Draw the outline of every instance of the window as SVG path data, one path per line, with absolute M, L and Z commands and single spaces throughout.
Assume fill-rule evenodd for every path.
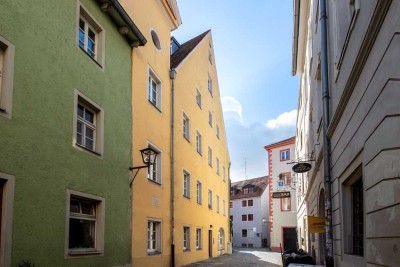
M 202 183 L 199 181 L 197 181 L 196 186 L 196 196 L 197 202 L 198 204 L 202 204 Z
M 287 197 L 285 198 L 281 198 L 281 211 L 290 211 L 291 209 L 291 197 Z
M 279 179 L 284 181 L 284 185 L 286 185 L 290 186 L 291 182 L 291 174 L 290 172 L 288 173 L 283 173 L 279 174 Z
M 278 189 L 276 190 L 280 191 L 284 191 L 285 187 L 285 183 L 284 180 L 278 180 Z
M 248 201 L 244 200 L 242 202 L 242 207 L 247 207 L 247 202 Z
M 208 190 L 208 205 L 209 209 L 212 209 L 212 191 L 210 190 Z
M 253 193 L 253 187 L 249 186 L 242 189 L 243 194 L 248 194 Z
M 246 243 L 242 243 L 242 247 L 247 247 L 247 244 Z
M 184 226 L 183 229 L 183 251 L 189 251 L 190 249 L 190 227 L 186 226 Z
M 100 197 L 95 196 L 74 191 L 68 189 L 67 194 L 67 232 L 68 248 L 66 252 L 67 257 L 76 255 L 93 254 L 102 254 L 104 251 L 104 199 Z
M 220 126 L 216 125 L 216 135 L 219 140 L 220 138 L 220 134 L 219 127 Z
M 210 49 L 209 51 L 209 55 L 208 59 L 209 57 L 209 61 L 212 65 L 212 54 Z
M 104 36 L 102 28 L 99 25 L 87 11 L 80 5 L 79 12 L 78 35 L 78 46 L 91 58 L 97 62 L 100 66 L 104 66 L 104 58 L 102 50 L 104 46 Z
M 190 198 L 190 175 L 187 171 L 183 171 L 183 196 L 188 197 L 186 198 Z
M 252 200 L 248 200 L 248 206 L 253 206 L 253 200 L 251 199 Z
M 244 214 L 242 216 L 242 221 L 247 221 L 247 216 L 248 215 Z
M 196 231 L 196 249 L 198 250 L 202 249 L 202 232 L 201 228 L 197 228 Z
M 225 200 L 223 200 L 222 202 L 223 212 L 224 217 L 226 215 L 225 210 Z
M 208 164 L 211 168 L 212 166 L 212 150 L 209 146 L 208 148 Z
M 251 248 L 254 247 L 253 244 L 249 243 L 248 246 L 249 247 Z
M 247 237 L 247 229 L 242 229 L 242 237 Z
M 216 209 L 217 213 L 220 213 L 219 196 L 217 194 L 216 196 Z
M 223 171 L 223 180 L 225 183 L 226 179 L 226 174 L 224 165 L 222 169 Z
M 280 153 L 280 161 L 286 161 L 290 159 L 290 149 L 285 149 L 287 150 L 281 150 Z
M 104 119 L 103 110 L 93 102 L 76 90 L 75 91 L 75 96 L 74 103 L 75 101 L 74 120 L 75 118 L 74 127 L 74 146 L 80 149 L 87 151 L 93 152 L 98 155 L 101 155 L 103 151 L 103 123 Z
M 210 76 L 209 74 L 208 79 L 208 89 L 212 97 L 212 89 L 213 91 L 212 84 L 212 80 Z
M 202 152 L 202 135 L 198 132 L 200 131 L 196 131 L 196 150 L 201 156 Z
M 12 228 L 14 200 L 15 190 L 15 176 L 8 174 L 0 172 L 0 202 L 1 206 L 0 211 L 0 222 L 2 226 L 0 229 L 0 234 L 1 238 L 0 241 L 0 255 L 2 255 L 0 261 L 0 266 L 10 266 L 9 264 L 11 261 L 11 253 L 5 252 L 11 247 L 12 237 Z
M 351 186 L 352 196 L 352 226 L 353 232 L 352 230 L 353 235 L 352 242 L 353 254 L 363 256 L 363 252 L 364 248 L 363 241 L 364 236 L 363 233 L 364 229 L 363 210 L 363 188 L 362 177 Z
M 233 208 L 233 202 L 230 201 L 230 208 Z
M 233 217 L 234 216 L 230 215 L 230 221 L 234 222 L 233 221 Z
M 219 159 L 217 156 L 216 161 L 216 169 L 217 175 L 220 175 L 220 168 L 219 163 Z
M 162 175 L 161 172 L 162 152 L 154 146 L 149 144 L 149 147 L 158 152 L 155 163 L 154 164 L 149 166 L 148 175 L 148 179 L 159 184 L 161 184 L 162 181 L 161 180 Z
M 212 114 L 210 110 L 209 113 L 209 117 L 208 122 L 211 127 L 212 127 Z
M 199 89 L 196 89 L 196 102 L 197 104 L 200 108 L 201 110 L 202 104 L 202 97 L 200 92 Z
M 162 83 L 153 70 L 149 67 L 148 72 L 148 98 L 149 102 L 153 104 L 157 109 L 161 111 L 161 99 L 162 87 Z
M 147 223 L 147 253 L 150 254 L 157 254 L 161 253 L 161 221 L 155 220 L 148 220 Z
M 190 141 L 190 123 L 189 119 L 185 113 L 183 113 L 183 117 L 182 122 L 183 130 L 182 128 L 184 138 L 188 141 Z
M 14 64 L 15 46 L 13 45 L 0 35 L 0 115 L 4 116 L 11 119 L 12 109 L 12 99 L 14 68 Z
M 253 214 L 249 214 L 247 215 L 248 221 L 253 221 Z

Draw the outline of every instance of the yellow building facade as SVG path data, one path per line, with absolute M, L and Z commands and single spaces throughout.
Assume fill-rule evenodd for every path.
M 180 14 L 175 0 L 140 0 L 136 1 L 120 0 L 121 4 L 147 39 L 146 46 L 133 49 L 132 91 L 133 133 L 132 163 L 134 167 L 143 165 L 140 150 L 149 147 L 158 152 L 155 166 L 131 172 L 132 204 L 132 256 L 132 266 L 180 266 L 193 262 L 217 256 L 227 251 L 229 217 L 228 213 L 229 193 L 229 159 L 215 64 L 211 32 L 209 31 L 195 38 L 196 42 L 186 42 L 193 45 L 188 53 L 183 53 L 180 61 L 175 61 L 170 49 L 171 32 L 181 24 Z M 173 65 L 177 74 L 175 79 L 171 79 L 171 69 Z M 201 107 L 196 104 L 198 91 L 201 95 Z M 182 44 L 175 53 L 182 53 L 186 45 Z M 201 151 L 197 143 L 198 137 L 197 133 L 201 134 Z M 207 88 L 212 84 L 212 90 Z M 188 119 L 184 124 L 183 118 Z
M 175 69 L 177 74 L 174 82 L 175 102 L 175 121 L 174 148 L 175 162 L 174 166 L 175 178 L 175 244 L 176 266 L 180 266 L 226 253 L 229 239 L 229 181 L 228 174 L 230 161 L 228 151 L 215 63 L 211 31 L 207 31 L 181 45 L 171 56 L 171 68 Z

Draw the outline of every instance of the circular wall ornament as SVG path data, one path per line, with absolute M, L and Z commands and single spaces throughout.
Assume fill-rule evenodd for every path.
M 159 50 L 161 50 L 161 45 L 160 40 L 157 34 L 154 30 L 151 30 L 151 35 L 154 46 Z

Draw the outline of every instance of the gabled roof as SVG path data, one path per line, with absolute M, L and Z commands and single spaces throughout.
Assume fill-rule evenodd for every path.
M 278 141 L 280 142 L 273 143 L 264 147 L 266 150 L 275 148 L 288 145 L 296 143 L 295 142 L 295 136 L 292 137 L 284 140 Z
M 246 198 L 258 197 L 262 195 L 268 184 L 268 176 L 264 176 L 262 177 L 261 177 L 250 179 L 245 180 L 232 183 L 231 186 L 230 191 L 234 191 L 233 196 L 231 193 L 231 200 L 237 199 Z M 250 187 L 254 188 L 252 193 L 244 194 L 243 193 L 242 189 L 246 187 Z
M 192 39 L 180 45 L 180 48 L 172 55 L 171 56 L 171 61 L 170 65 L 171 69 L 173 69 L 179 66 L 182 61 L 190 54 L 203 39 L 210 31 L 209 29 L 208 31 L 207 31 Z

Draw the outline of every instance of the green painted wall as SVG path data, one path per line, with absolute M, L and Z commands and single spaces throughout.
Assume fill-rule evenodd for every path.
M 15 45 L 15 60 L 12 120 L 0 116 L 0 172 L 16 175 L 14 206 L 12 250 L 12 267 L 23 260 L 28 260 L 40 267 L 51 266 L 116 266 L 130 263 L 130 201 L 129 174 L 131 139 L 131 49 L 127 42 L 120 34 L 110 18 L 100 10 L 96 0 L 82 0 L 81 2 L 96 20 L 105 30 L 105 66 L 104 71 L 76 46 L 77 31 L 76 27 L 77 1 L 71 0 L 56 1 L 42 0 L 29 1 L 23 0 L 0 0 L 0 35 Z M 105 244 L 104 256 L 99 256 L 71 259 L 64 259 L 67 188 L 105 198 Z M 73 133 L 74 89 L 77 89 L 104 109 L 104 155 L 103 159 L 76 149 L 72 145 Z

